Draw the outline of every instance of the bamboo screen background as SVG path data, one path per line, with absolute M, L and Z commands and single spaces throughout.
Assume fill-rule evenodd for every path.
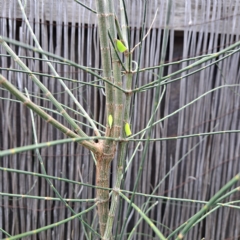
M 207 200 L 240 170 L 240 134 L 223 134 L 155 142 L 150 144 L 140 183 L 137 191 L 149 195 L 155 187 L 172 168 L 170 175 L 162 182 L 157 190 L 156 195 L 176 198 Z M 208 1 L 189 1 L 173 1 L 172 13 L 166 63 L 215 52 L 239 40 L 239 20 L 240 10 L 238 1 L 212 1 L 210 6 Z M 50 1 L 27 1 L 27 16 L 43 49 L 86 66 L 100 68 L 101 66 L 97 27 L 95 15 L 87 11 L 73 1 L 54 0 Z M 240 129 L 239 112 L 240 105 L 239 96 L 239 87 L 231 88 L 226 87 L 208 94 L 193 104 L 157 125 L 152 137 L 158 138 L 216 131 Z M 171 113 L 202 94 L 216 87 L 226 84 L 240 84 L 239 52 L 230 57 L 189 77 L 180 74 L 181 80 L 168 84 L 163 102 L 157 115 L 159 119 Z M 0 226 L 6 231 L 13 235 L 45 226 L 71 216 L 70 212 L 60 201 L 44 200 L 3 196 L 0 201 Z M 78 145 L 71 143 L 40 150 L 48 175 L 94 184 L 95 178 L 95 171 L 90 152 Z M 147 12 L 146 28 L 142 30 L 142 17 L 143 1 L 126 1 L 129 12 L 131 27 L 131 41 L 132 47 L 140 41 L 141 31 L 147 32 L 157 7 L 159 8 L 157 19 L 143 45 L 141 57 L 141 67 L 154 66 L 159 64 L 163 33 L 166 4 L 165 0 L 150 0 Z M 29 151 L 0 159 L 0 192 L 27 195 L 55 197 L 45 179 L 19 173 L 3 171 L 3 167 L 41 173 L 39 164 L 34 152 Z M 5 90 L 0 87 L 0 150 L 32 144 L 33 140 L 29 110 L 16 101 L 8 101 L 15 98 Z M 240 234 L 239 224 L 240 220 L 239 210 L 222 206 L 190 231 L 186 239 L 237 239 Z M 161 199 L 149 215 L 164 234 L 168 234 L 195 213 L 203 205 L 190 202 L 167 201 Z M 0 0 L 0 35 L 32 45 L 33 41 L 23 20 L 16 1 L 6 1 Z M 66 81 L 70 89 L 95 120 L 105 124 L 104 97 L 101 90 L 76 82 Z M 44 98 L 40 90 L 26 74 L 15 71 L 7 71 L 6 68 L 20 69 L 10 57 L 0 56 L 0 72 L 22 91 L 27 88 L 33 100 L 44 108 L 53 108 L 52 104 Z M 81 223 L 76 219 L 68 223 L 32 236 L 28 239 L 85 239 Z M 132 131 L 136 132 L 143 128 L 148 120 L 155 90 L 150 90 L 136 96 L 134 109 L 132 113 Z M 53 184 L 64 198 L 91 199 L 95 197 L 95 189 L 53 180 Z M 42 61 L 32 59 L 40 56 L 34 52 L 9 44 L 19 56 L 29 56 L 22 59 L 33 72 L 51 73 Z M 41 81 L 53 92 L 55 97 L 65 105 L 76 110 L 73 102 L 55 78 L 40 76 Z M 37 132 L 39 143 L 64 138 L 61 133 L 35 116 Z M 73 67 L 54 63 L 57 71 L 62 77 L 88 82 L 95 80 L 92 76 Z M 127 173 L 124 188 L 131 191 L 139 168 L 139 162 L 142 152 L 138 151 Z M 153 234 L 147 224 L 143 220 L 134 235 L 134 239 L 150 239 Z M 140 74 L 137 80 L 139 86 L 154 80 L 157 69 Z M 91 202 L 75 202 L 70 204 L 76 212 L 82 211 L 92 204 Z M 165 75 L 186 66 L 187 61 L 164 68 Z M 140 216 L 135 212 L 131 212 L 126 233 L 134 226 Z M 96 212 L 90 212 L 83 217 L 90 224 L 97 225 Z M 142 196 L 136 196 L 135 203 L 141 207 L 147 199 Z M 79 114 L 69 111 L 71 116 L 80 121 L 87 123 Z M 240 194 L 234 194 L 225 201 L 239 200 Z M 128 158 L 133 152 L 136 144 L 131 143 L 129 147 Z M 54 112 L 48 112 L 59 121 L 64 122 L 62 118 Z M 115 162 L 113 160 L 112 179 L 115 179 Z M 94 8 L 94 1 L 89 0 L 84 3 Z M 134 60 L 139 57 L 139 48 L 134 52 Z M 126 214 L 127 204 L 123 204 L 122 213 Z M 85 131 L 91 135 L 91 129 L 84 127 Z M 6 53 L 0 46 L 0 54 Z M 5 236 L 0 231 L 0 239 Z

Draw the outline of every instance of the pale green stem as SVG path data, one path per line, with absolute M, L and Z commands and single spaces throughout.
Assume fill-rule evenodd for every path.
M 210 208 L 216 204 L 218 199 L 230 188 L 237 182 L 240 180 L 240 174 L 238 174 L 216 193 L 203 208 L 194 215 L 187 223 L 183 230 L 179 233 L 177 238 L 176 239 L 176 240 L 180 240 L 184 238 L 184 237 L 191 228 L 199 219 L 203 214 L 209 210 L 210 210 Z
M 10 237 L 5 239 L 6 240 L 12 240 L 21 239 L 29 236 L 34 235 L 43 231 L 45 231 L 47 230 L 68 222 L 76 218 L 81 216 L 81 215 L 85 214 L 96 207 L 96 204 L 94 204 L 94 205 L 87 209 L 75 215 L 58 222 L 57 222 L 53 224 L 48 225 L 44 227 L 27 232 Z M 98 234 L 94 231 L 94 232 L 97 236 Z M 93 231 L 93 229 L 91 230 Z
M 121 185 L 123 174 L 123 167 L 125 163 L 126 160 L 127 142 L 124 141 L 119 143 L 119 153 L 117 161 L 117 177 L 113 193 L 112 201 L 113 201 L 110 211 L 111 214 L 115 213 L 119 199 L 119 192 Z M 130 124 L 130 107 L 132 92 L 131 94 L 132 86 L 132 76 L 133 78 L 132 69 L 132 53 L 127 52 L 125 55 L 126 64 L 125 65 L 126 71 L 126 90 L 125 97 L 124 110 L 123 112 L 122 127 L 127 123 Z M 120 0 L 121 22 L 123 40 L 125 43 L 128 50 L 130 47 L 128 44 L 128 30 L 127 21 L 124 8 L 124 4 L 123 4 L 122 0 Z M 122 128 L 122 136 L 126 137 L 126 134 L 123 127 Z
M 113 83 L 112 71 L 108 31 L 109 24 L 108 23 L 108 16 L 109 12 L 105 0 L 96 0 L 96 11 L 97 9 L 99 35 L 101 50 L 101 56 L 103 72 L 103 77 L 108 81 Z M 115 154 L 115 144 L 110 138 L 100 143 L 102 147 L 102 154 L 95 155 L 97 163 L 96 168 L 96 185 L 103 187 L 109 187 L 110 164 Z M 104 236 L 107 221 L 109 212 L 109 191 L 105 190 L 97 189 L 98 212 L 101 236 Z M 107 125 L 105 137 L 110 137 L 114 136 L 114 132 L 110 126 L 108 120 L 108 116 L 114 116 L 114 100 L 113 87 L 106 82 L 105 81 L 106 104 L 106 119 Z
M 34 52 L 46 55 L 47 56 L 57 59 L 71 66 L 77 67 L 78 68 L 94 76 L 98 79 L 103 81 L 111 86 L 120 90 L 121 91 L 125 92 L 125 90 L 115 85 L 114 84 L 112 81 L 108 81 L 106 78 L 102 77 L 98 74 L 91 70 L 90 68 L 79 65 L 74 62 L 64 58 L 56 55 L 49 52 L 44 51 L 30 46 L 17 41 L 0 36 L 0 43 L 1 45 L 4 41 L 18 46 L 21 47 L 31 50 Z
M 91 8 L 84 4 L 78 0 L 73 0 L 76 2 L 90 11 L 96 14 L 97 12 Z
M 29 175 L 39 177 L 43 177 L 54 180 L 63 181 L 69 183 L 87 187 L 92 188 L 101 188 L 94 185 L 84 183 L 64 178 L 56 177 L 48 175 L 41 174 L 39 173 L 20 170 L 2 167 L 0 167 L 1 172 L 2 171 L 13 172 L 13 173 Z M 204 204 L 208 203 L 208 201 L 205 201 L 193 199 L 187 199 L 181 198 L 167 197 L 159 195 L 146 194 L 138 192 L 135 192 L 135 196 L 136 195 L 144 197 L 150 197 L 155 199 L 159 199 L 161 200 L 179 202 L 183 203 L 183 202 L 187 203 Z M 230 205 L 226 203 L 220 203 L 221 200 L 227 197 L 232 194 L 236 193 L 240 190 L 240 186 L 232 190 L 223 196 L 223 197 L 219 198 L 216 204 L 223 207 L 227 207 Z M 74 201 L 81 202 L 86 200 L 83 199 L 64 199 L 67 201 Z M 10 196 L 12 196 L 28 198 L 29 195 L 20 195 L 14 194 Z M 123 193 L 132 195 L 131 194 L 134 192 L 125 190 L 121 190 Z M 240 207 L 231 205 L 230 207 L 233 208 L 240 209 Z M 57 200 L 57 198 L 50 198 L 44 200 L 50 200 L 52 199 Z M 9 193 L 1 193 L 2 196 Z M 90 201 L 96 201 L 96 199 L 90 199 Z M 38 197 L 38 199 L 42 199 L 45 197 Z M 107 190 L 112 190 L 111 188 L 107 188 Z M 239 203 L 239 201 L 234 201 L 235 203 Z
M 164 117 L 159 120 L 158 120 L 153 123 L 152 122 L 152 126 L 155 126 L 157 124 L 172 116 L 186 108 L 195 102 L 199 100 L 205 96 L 215 91 L 225 87 L 229 88 L 234 87 L 239 87 L 240 85 L 240 84 L 225 84 L 227 85 L 223 85 L 210 90 L 201 95 L 193 100 L 182 107 L 178 109 L 170 114 Z M 145 132 L 145 131 L 151 127 L 151 126 L 147 126 L 147 127 L 135 134 L 130 137 L 131 138 L 135 137 L 141 133 Z M 201 135 L 203 134 L 202 132 Z M 180 136 L 176 137 L 177 138 Z
M 9 237 L 11 237 L 11 235 L 3 229 L 1 227 L 0 230 L 2 232 Z
M 111 200 L 111 205 L 107 220 L 105 232 L 103 238 L 105 240 L 110 239 L 112 236 L 112 229 L 114 221 L 116 211 L 118 203 L 118 197 L 119 199 L 118 191 L 115 191 L 115 188 L 119 189 L 121 182 L 122 168 L 118 163 L 117 170 L 117 181 L 116 181 Z M 115 100 L 114 109 L 115 107 L 114 115 L 113 130 L 113 134 L 115 138 L 121 137 L 122 122 L 123 112 L 123 93 L 117 89 L 115 89 Z M 111 46 L 111 50 L 112 62 L 114 82 L 116 85 L 122 88 L 121 65 L 118 59 L 118 57 L 114 49 L 116 47 L 112 45 Z M 107 5 L 109 9 L 109 30 L 111 38 L 114 39 L 116 38 L 115 17 L 115 16 L 113 8 L 113 2 L 112 0 L 108 0 Z
M 236 129 L 238 130 L 228 130 L 212 132 L 206 132 L 194 134 L 180 136 L 170 137 L 160 138 L 140 139 L 126 139 L 116 138 L 96 137 L 89 137 L 83 138 L 78 136 L 74 138 L 74 136 L 70 139 L 66 139 L 48 142 L 46 143 L 41 143 L 37 145 L 29 145 L 25 147 L 19 147 L 0 151 L 0 157 L 1 157 L 18 153 L 39 148 L 49 147 L 51 146 L 72 142 L 79 142 L 79 143 L 89 139 L 94 140 L 110 140 L 114 141 L 135 142 L 144 142 L 148 141 L 153 142 L 161 141 L 174 140 L 197 137 L 202 136 L 206 136 L 224 134 L 236 134 L 240 133 L 240 130 Z M 96 144 L 96 150 L 93 146 L 91 151 L 98 151 L 100 148 L 99 144 Z M 71 132 L 69 135 L 72 134 Z M 102 188 L 105 189 L 105 187 Z
M 78 133 L 81 136 L 85 137 L 87 136 L 79 127 L 75 122 L 68 114 L 63 108 L 60 103 L 56 100 L 52 94 L 31 71 L 20 59 L 12 50 L 7 44 L 8 43 L 4 42 L 0 37 L 0 42 L 5 49 L 13 58 L 16 63 L 23 69 L 28 72 L 29 75 L 32 79 L 37 85 L 44 93 L 46 97 L 48 97 L 50 101 L 51 101 L 61 114 L 74 129 L 74 131 Z
M 8 193 L 0 192 L 0 196 L 4 197 L 8 197 L 15 198 L 13 197 L 20 199 L 36 199 L 46 201 L 61 201 L 63 200 L 65 202 L 94 202 L 97 200 L 95 199 L 77 199 L 61 198 L 57 198 L 46 196 L 39 196 L 31 195 L 25 194 L 27 195 L 19 194 L 12 194 Z M 44 173 L 43 175 L 42 173 L 42 177 L 46 178 Z M 56 180 L 58 180 L 57 177 Z
M 79 137 L 79 135 L 75 133 L 68 128 L 63 125 L 53 118 L 39 107 L 39 106 L 35 104 L 21 93 L 16 87 L 9 82 L 8 83 L 7 79 L 0 75 L 0 85 L 2 84 L 3 86 L 15 96 L 26 106 L 31 109 L 46 121 L 57 128 L 58 129 L 69 137 L 74 138 Z M 98 149 L 97 144 L 92 141 L 93 140 L 89 141 L 85 139 L 86 140 L 81 141 L 81 144 L 86 147 L 90 150 L 97 153 Z
M 61 201 L 73 214 L 77 214 L 71 207 L 67 202 L 68 201 L 64 200 L 60 194 L 54 186 L 50 179 L 45 177 L 44 177 L 48 183 L 49 186 L 58 197 Z M 32 122 L 33 134 L 35 144 L 38 144 L 36 130 L 34 119 L 33 111 L 30 108 L 30 113 Z M 47 173 L 45 168 L 44 165 L 42 158 L 40 154 L 39 149 L 35 149 L 35 151 L 37 155 L 38 160 L 39 160 L 42 172 L 46 177 L 47 175 Z M 83 227 L 85 233 L 85 228 L 84 224 L 86 224 L 80 216 L 80 220 L 83 225 Z M 30 101 L 29 95 L 27 89 L 25 89 L 26 93 L 27 96 Z
M 103 86 L 95 84 L 100 81 L 99 80 L 95 80 L 90 82 L 86 82 L 70 78 L 63 77 L 59 76 L 59 77 L 44 73 L 35 72 L 31 72 L 32 74 L 44 77 L 47 77 L 55 79 L 60 79 L 71 82 L 83 85 L 79 87 L 76 87 L 70 90 L 78 89 L 86 85 L 89 86 L 100 88 L 105 88 Z M 18 69 L 8 68 L 4 68 L 0 67 L 1 70 L 5 70 L 11 72 L 19 72 L 29 74 L 29 72 L 27 71 L 22 70 Z M 20 58 L 22 58 L 21 56 Z
M 65 90 L 70 96 L 73 100 L 74 102 L 83 114 L 85 118 L 89 121 L 90 124 L 93 128 L 94 132 L 96 135 L 97 136 L 101 136 L 96 126 L 90 117 L 85 110 L 72 93 L 63 81 L 59 78 L 59 81 Z M 33 31 L 25 13 L 24 7 L 23 6 L 20 0 L 18 0 L 18 2 L 26 23 L 33 39 L 38 49 L 42 50 L 42 49 Z M 55 77 L 59 77 L 60 77 L 51 63 L 52 62 L 47 62 L 48 67 L 49 66 L 53 73 Z M 48 60 L 48 59 L 43 53 L 43 58 L 44 60 Z
M 123 193 L 119 192 L 119 195 L 134 208 L 147 223 L 149 226 L 161 240 L 167 240 L 159 230 L 154 224 L 146 215 L 146 214 L 142 212 L 140 208 L 125 196 Z
M 140 92 L 144 91 L 149 90 L 159 85 L 161 85 L 160 86 L 169 84 L 174 82 L 177 81 L 181 80 L 188 77 L 189 76 L 193 75 L 213 65 L 217 65 L 217 63 L 221 62 L 225 59 L 236 53 L 240 51 L 240 50 L 235 50 L 237 51 L 233 51 L 233 52 L 222 57 L 220 58 L 219 56 L 218 60 L 213 61 L 209 64 L 207 64 L 202 67 L 201 67 L 194 71 L 191 70 L 190 72 L 180 77 L 175 78 L 171 80 L 167 80 L 171 77 L 177 74 L 175 73 L 177 72 L 167 75 L 166 77 L 162 77 L 160 80 L 157 80 L 150 83 L 155 83 L 156 84 L 149 86 L 145 88 L 144 86 L 133 90 L 133 92 Z M 188 68 L 187 66 L 186 68 Z M 181 71 L 180 69 L 179 71 Z M 159 77 L 157 78 L 159 79 Z
M 238 41 L 238 42 L 216 53 L 211 54 L 185 67 L 166 76 L 159 80 L 159 79 L 150 83 L 146 84 L 140 88 L 144 88 L 157 84 L 159 84 L 159 82 L 172 77 L 181 73 L 191 70 L 200 65 L 213 59 L 217 58 L 235 48 L 239 47 L 240 45 L 240 41 Z M 225 56 L 219 60 L 209 64 L 208 66 L 210 66 L 216 63 L 217 62 L 221 61 L 225 58 L 234 54 L 240 51 L 240 49 L 237 49 L 229 53 L 228 56 Z M 206 67 L 205 65 L 204 69 Z M 138 91 L 138 89 L 135 90 Z
M 158 104 L 155 110 L 155 111 L 150 118 L 146 126 L 147 127 L 149 127 L 151 122 L 152 122 L 152 119 L 155 114 L 155 113 L 159 108 L 165 93 L 166 89 L 165 85 L 164 88 L 158 102 Z M 132 162 L 138 150 L 138 149 L 142 143 L 140 142 L 139 142 L 136 147 L 131 157 L 128 162 L 128 163 L 125 168 L 124 171 L 126 172 L 131 164 L 132 164 Z M 146 131 L 144 131 L 141 136 L 141 139 L 143 139 L 146 133 Z
M 232 205 L 229 204 L 234 202 L 223 203 L 225 204 L 219 203 L 219 202 L 223 200 L 225 198 L 239 191 L 239 188 L 236 188 L 232 190 L 218 199 L 217 202 L 218 200 L 217 206 L 210 210 L 196 221 L 193 225 L 194 226 L 205 218 L 213 212 L 217 210 L 219 208 L 224 206 L 228 206 L 229 208 L 233 208 L 240 209 L 240 207 Z M 184 223 L 173 231 L 167 238 L 168 239 L 170 239 L 176 235 L 180 230 L 184 228 L 191 219 L 195 217 L 193 215 L 188 221 Z M 205 204 L 209 202 L 204 201 L 204 205 Z M 203 202 L 202 200 L 201 202 Z
M 129 235 L 128 240 L 131 240 L 135 231 L 136 231 L 137 227 L 141 222 L 143 218 L 144 217 L 140 217 L 136 224 L 135 225 L 132 229 Z M 145 211 L 145 215 L 147 215 L 147 213 L 155 207 L 158 203 L 158 201 L 156 202 Z
M 68 183 L 75 184 L 81 186 L 85 186 L 91 188 L 100 188 L 106 190 L 111 190 L 113 189 L 107 188 L 107 189 L 95 186 L 96 185 L 93 185 L 81 182 L 68 179 L 64 178 L 56 177 L 48 175 L 42 174 L 39 173 L 26 171 L 20 170 L 15 169 L 7 168 L 0 167 L 0 170 L 4 171 L 17 173 L 20 174 L 30 175 L 40 177 L 42 177 L 54 180 L 63 181 Z M 34 147 L 36 147 L 35 149 L 37 148 L 39 144 L 38 145 Z M 92 200 L 96 201 L 96 199 L 92 199 L 91 202 Z M 82 201 L 80 200 L 75 200 L 78 201 Z

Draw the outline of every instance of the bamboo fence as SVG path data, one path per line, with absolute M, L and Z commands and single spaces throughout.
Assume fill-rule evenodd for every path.
M 154 142 L 150 144 L 143 170 L 142 177 L 137 191 L 149 195 L 161 181 L 155 193 L 160 199 L 153 198 L 151 203 L 158 202 L 149 215 L 166 236 L 174 229 L 186 221 L 204 205 L 192 200 L 207 201 L 228 181 L 240 171 L 240 138 L 238 133 L 203 136 Z M 213 53 L 221 50 L 233 43 L 239 41 L 240 29 L 240 1 L 222 1 L 218 0 L 208 1 L 186 1 L 173 1 L 166 63 Z M 71 216 L 71 212 L 58 200 L 34 199 L 22 197 L 28 195 L 47 197 L 56 197 L 44 178 L 21 173 L 3 171 L 4 167 L 23 171 L 40 172 L 40 165 L 34 152 L 28 152 L 0 158 L 0 192 L 15 194 L 14 196 L 2 196 L 0 202 L 0 227 L 12 235 L 21 233 L 45 226 Z M 54 0 L 42 1 L 27 1 L 26 11 L 28 18 L 43 49 L 86 66 L 101 69 L 100 52 L 96 20 L 96 16 L 73 1 Z M 158 124 L 152 134 L 154 138 L 188 135 L 208 132 L 240 129 L 240 110 L 239 88 L 225 87 L 212 92 Z M 218 63 L 206 68 L 206 64 L 177 75 L 170 80 L 180 77 L 181 81 L 173 81 L 167 85 L 165 97 L 157 114 L 159 120 L 210 90 L 225 84 L 240 84 L 240 55 L 237 53 Z M 154 0 L 148 1 L 146 28 L 142 27 L 144 1 L 126 1 L 129 16 L 132 47 L 140 41 L 142 32 L 147 32 L 158 7 L 158 14 L 150 32 L 142 47 L 141 62 L 140 68 L 159 65 L 165 20 L 166 0 Z M 77 144 L 71 143 L 41 149 L 40 151 L 48 175 L 91 184 L 95 183 L 95 168 L 90 152 Z M 4 89 L 0 87 L 0 150 L 33 144 L 32 127 L 29 110 L 17 101 Z M 90 82 L 96 79 L 85 72 L 71 66 L 54 63 L 57 71 L 62 77 L 74 79 L 78 81 L 66 81 L 67 85 L 92 117 L 105 125 L 104 94 L 100 89 L 85 85 L 79 81 Z M 186 239 L 239 239 L 240 233 L 239 225 L 240 219 L 239 209 L 222 206 L 206 218 L 189 232 Z M 17 1 L 12 0 L 6 1 L 0 0 L 0 35 L 32 45 L 33 41 L 31 37 L 17 5 Z M 12 58 L 4 56 L 5 52 L 0 46 L 0 72 L 22 91 L 27 88 L 33 101 L 45 108 L 54 109 L 51 103 L 45 99 L 42 93 L 26 73 L 18 72 L 19 68 Z M 83 211 L 93 204 L 90 200 L 95 198 L 95 189 L 54 179 L 53 184 L 65 199 L 89 199 L 89 201 L 68 202 L 76 212 Z M 83 228 L 79 220 L 75 219 L 67 223 L 42 232 L 25 239 L 85 239 Z M 153 89 L 136 95 L 132 116 L 132 132 L 136 133 L 145 126 L 148 120 L 155 90 Z M 61 103 L 76 110 L 76 112 L 69 111 L 70 116 L 86 124 L 86 120 L 78 114 L 75 105 L 55 78 L 41 75 L 40 79 Z M 51 74 L 45 63 L 36 59 L 42 57 L 38 53 L 10 44 L 14 50 L 22 59 L 33 72 Z M 45 142 L 64 138 L 62 134 L 35 115 L 38 142 Z M 138 171 L 142 152 L 138 151 L 126 175 L 124 189 L 131 190 Z M 132 239 L 155 239 L 152 231 L 146 223 L 141 221 Z M 137 81 L 138 87 L 155 80 L 156 68 L 139 74 Z M 168 66 L 163 70 L 166 75 L 185 67 L 195 61 L 195 59 Z M 132 211 L 124 234 L 130 231 L 139 218 L 138 213 Z M 91 211 L 84 216 L 84 221 L 97 226 L 96 211 Z M 135 196 L 135 203 L 141 208 L 147 198 L 143 196 Z M 238 192 L 230 196 L 226 201 L 238 200 L 240 196 Z M 128 158 L 132 155 L 136 143 L 130 143 L 129 147 Z M 92 0 L 81 1 L 94 9 L 96 3 Z M 64 122 L 62 118 L 54 112 L 48 112 L 59 121 Z M 116 178 L 115 163 L 113 160 L 112 181 Z M 92 130 L 87 127 L 83 127 L 87 134 L 93 135 Z M 125 202 L 121 210 L 125 215 L 128 206 Z M 201 68 L 205 68 L 191 76 L 185 75 Z M 136 49 L 133 58 L 138 59 L 140 50 Z M 161 199 L 162 195 L 176 200 Z M 177 199 L 189 199 L 189 201 L 177 201 Z M 0 230 L 0 239 L 5 236 Z M 17 69 L 10 72 L 5 68 Z M 171 170 L 170 174 L 161 182 L 164 177 Z

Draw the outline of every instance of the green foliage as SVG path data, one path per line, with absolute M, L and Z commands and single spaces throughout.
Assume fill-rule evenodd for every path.
M 108 123 L 110 127 L 111 128 L 112 128 L 113 120 L 113 116 L 110 114 L 108 117 Z
M 124 44 L 122 43 L 123 42 L 117 39 L 116 42 L 116 44 L 118 51 L 122 53 L 128 50 Z
M 132 134 L 131 129 L 129 123 L 125 123 L 125 128 L 124 126 L 126 136 L 130 136 Z

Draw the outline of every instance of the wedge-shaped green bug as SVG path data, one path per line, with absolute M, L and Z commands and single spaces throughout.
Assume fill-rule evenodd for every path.
M 113 116 L 110 114 L 108 117 L 108 122 L 111 129 L 113 121 Z
M 126 123 L 125 126 L 124 130 L 125 128 L 125 132 L 126 136 L 130 136 L 132 134 L 129 123 Z
M 121 41 L 117 39 L 116 42 L 116 44 L 118 51 L 122 53 L 126 51 L 127 49 L 127 48 Z

